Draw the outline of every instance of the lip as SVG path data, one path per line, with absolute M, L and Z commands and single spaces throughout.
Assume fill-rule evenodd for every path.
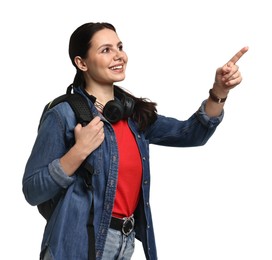
M 119 63 L 121 64 L 116 64 L 112 66 L 109 67 L 110 70 L 115 71 L 123 71 L 124 67 L 124 63 Z

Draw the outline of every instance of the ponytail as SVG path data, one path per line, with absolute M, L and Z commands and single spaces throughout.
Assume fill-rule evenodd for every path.
M 76 87 L 83 86 L 81 87 L 85 88 L 85 82 L 82 71 L 81 72 L 78 68 L 76 74 L 77 75 L 75 75 L 73 83 L 73 86 Z

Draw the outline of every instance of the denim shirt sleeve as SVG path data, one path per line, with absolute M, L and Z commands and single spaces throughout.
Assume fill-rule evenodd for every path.
M 200 107 L 191 117 L 186 120 L 179 120 L 175 118 L 159 115 L 155 123 L 150 126 L 145 133 L 146 138 L 150 144 L 154 144 L 166 146 L 179 147 L 188 147 L 201 146 L 205 144 L 213 134 L 220 123 L 223 119 L 224 111 L 217 117 L 210 117 L 206 114 L 205 110 L 206 100 L 202 102 Z
M 203 101 L 200 107 L 196 113 L 198 117 L 198 118 L 203 125 L 205 125 L 210 128 L 217 127 L 217 125 L 219 125 L 223 119 L 224 115 L 224 109 L 222 112 L 218 117 L 210 117 L 206 114 L 205 109 L 206 102 L 208 100 Z
M 55 159 L 54 161 L 50 163 L 48 169 L 49 167 L 49 172 L 51 176 L 54 180 L 60 186 L 64 188 L 69 188 L 67 187 L 73 183 L 73 177 L 68 177 L 70 176 L 66 175 L 62 168 L 60 163 L 60 159 Z
M 30 155 L 27 162 L 23 178 L 23 192 L 27 201 L 32 205 L 37 205 L 46 201 L 52 198 L 64 189 L 67 189 L 74 181 L 76 177 L 74 175 L 70 177 L 65 174 L 60 164 L 60 158 L 66 153 L 69 148 L 69 142 L 72 142 L 74 125 L 75 125 L 75 118 L 73 112 L 68 104 L 63 103 L 51 109 L 45 114 L 40 126 L 39 130 Z

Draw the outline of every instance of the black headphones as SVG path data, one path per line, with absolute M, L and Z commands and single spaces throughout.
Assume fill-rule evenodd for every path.
M 124 93 L 119 90 L 118 87 L 114 86 L 114 93 L 115 99 L 107 102 L 103 109 L 103 116 L 111 123 L 115 123 L 121 120 L 121 119 L 125 119 L 132 115 L 135 103 L 135 101 Z
M 103 109 L 103 116 L 111 123 L 115 123 L 123 119 L 125 119 L 132 115 L 134 108 L 135 103 L 134 99 L 128 96 L 123 92 L 116 86 L 114 86 L 114 95 L 115 99 L 107 102 Z M 85 90 L 86 89 L 82 88 L 83 92 L 91 99 L 92 103 L 95 103 L 96 99 L 93 95 L 89 95 Z M 70 88 L 71 89 L 67 90 L 70 94 L 72 86 L 71 84 L 68 88 Z

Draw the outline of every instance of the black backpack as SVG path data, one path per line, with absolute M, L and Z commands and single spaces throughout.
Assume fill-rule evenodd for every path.
M 75 114 L 77 122 L 82 124 L 84 126 L 88 124 L 93 118 L 88 102 L 85 97 L 77 93 L 72 93 L 72 84 L 67 89 L 66 94 L 60 96 L 56 98 L 45 106 L 41 116 L 40 121 L 38 128 L 40 127 L 44 113 L 56 105 L 62 102 L 68 102 L 73 110 Z M 93 206 L 95 201 L 92 201 L 92 205 L 90 211 L 89 220 L 87 225 L 89 241 L 89 260 L 92 260 L 96 259 L 95 254 L 95 239 L 93 221 L 94 214 L 94 210 Z M 66 193 L 64 191 L 58 195 L 54 198 L 43 203 L 37 206 L 40 213 L 44 218 L 48 221 L 61 197 Z M 92 177 L 94 170 L 92 166 L 87 162 L 85 160 L 77 171 L 78 175 L 83 178 L 86 189 L 92 192 Z M 91 199 L 93 200 L 94 195 Z
M 88 103 L 86 99 L 81 95 L 77 93 L 72 93 L 72 85 L 70 85 L 67 89 L 66 94 L 60 96 L 56 98 L 45 106 L 41 116 L 40 123 L 42 119 L 45 112 L 56 105 L 62 102 L 68 102 L 73 110 L 75 114 L 78 123 L 80 123 L 84 126 L 90 122 L 93 118 L 93 116 L 88 105 Z M 39 123 L 39 126 L 40 128 L 40 124 Z

